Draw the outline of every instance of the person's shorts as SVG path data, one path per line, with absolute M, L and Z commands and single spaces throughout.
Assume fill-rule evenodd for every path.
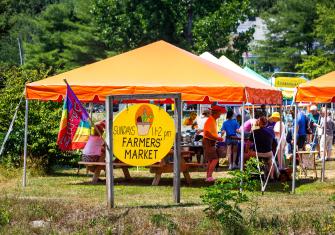
M 330 151 L 332 148 L 332 144 L 333 136 L 327 135 L 326 138 L 326 150 Z M 324 151 L 324 136 L 322 136 L 320 142 L 320 150 L 323 151 Z
M 300 135 L 299 137 L 298 135 L 297 144 L 299 149 L 300 149 L 304 148 L 307 138 L 307 136 L 305 135 Z
M 231 136 L 227 136 L 225 140 L 226 145 L 235 145 L 239 142 L 235 139 L 231 138 Z
M 212 159 L 217 159 L 219 158 L 216 146 L 216 141 L 205 138 L 204 138 L 202 142 L 203 145 L 204 155 L 207 161 L 214 160 Z

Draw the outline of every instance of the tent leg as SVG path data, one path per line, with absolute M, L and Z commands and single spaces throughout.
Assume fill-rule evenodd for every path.
M 174 116 L 176 127 L 176 131 L 174 149 L 174 159 L 173 170 L 174 174 L 173 183 L 173 192 L 174 202 L 176 203 L 180 203 L 180 174 L 181 154 L 181 142 L 180 144 L 181 138 L 181 123 L 182 113 L 181 115 L 182 110 L 181 97 L 179 94 L 179 98 L 175 98 L 175 105 Z
M 292 186 L 292 191 L 293 195 L 295 193 L 296 169 L 296 156 L 297 148 L 296 150 L 297 144 L 297 112 L 298 114 L 297 109 L 298 108 L 296 102 L 294 106 L 295 108 L 294 126 L 294 132 L 293 137 L 294 141 L 293 152 L 293 169 Z
M 113 125 L 113 104 L 114 98 L 112 97 L 107 97 L 106 100 L 106 142 L 108 146 L 106 146 L 106 179 L 107 201 L 107 206 L 110 210 L 110 208 L 114 208 L 115 204 L 114 203 L 114 187 L 113 166 L 113 137 L 112 133 Z
M 24 137 L 24 154 L 23 171 L 22 186 L 25 187 L 26 187 L 26 177 L 27 159 L 27 147 L 28 129 L 28 101 L 26 98 L 25 107 L 25 120 Z
M 322 128 L 324 128 L 323 133 L 324 141 L 323 145 L 324 143 L 323 154 L 322 163 L 321 178 L 321 182 L 324 182 L 325 176 L 325 161 L 327 148 L 326 143 L 326 135 L 327 115 L 328 117 L 327 110 L 327 105 L 325 105 L 325 111 L 323 123 L 324 127 Z
M 245 104 L 244 101 L 242 105 L 241 122 L 241 141 L 240 158 L 240 171 L 243 172 L 244 164 L 244 130 L 245 114 Z M 241 187 L 243 182 L 241 180 Z M 239 189 L 242 190 L 242 187 Z

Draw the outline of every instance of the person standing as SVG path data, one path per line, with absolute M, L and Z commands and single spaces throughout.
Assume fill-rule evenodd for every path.
M 319 149 L 318 146 L 318 140 L 316 130 L 317 130 L 317 126 L 319 123 L 320 115 L 318 112 L 317 107 L 316 105 L 312 105 L 310 108 L 310 112 L 307 117 L 308 117 L 309 123 L 308 127 L 310 128 L 311 135 L 310 133 L 309 137 L 309 141 L 311 145 L 312 149 L 311 147 L 312 150 Z
M 297 141 L 298 149 L 301 150 L 305 150 L 305 144 L 307 139 L 307 135 L 308 119 L 304 112 L 302 110 L 300 111 L 299 111 L 297 119 L 297 125 L 298 129 L 297 136 Z
M 326 156 L 325 160 L 327 160 L 331 158 L 332 146 L 333 137 L 333 133 L 335 128 L 335 125 L 331 117 L 331 113 L 329 110 L 328 113 L 327 111 L 328 115 L 326 115 L 326 111 L 323 107 L 321 114 L 321 121 L 320 126 L 322 129 L 322 135 L 320 141 L 321 158 L 322 157 L 324 157 L 324 151 L 326 151 Z M 326 136 L 324 134 L 324 125 L 326 125 Z M 326 141 L 325 140 L 326 137 Z
M 286 136 L 285 130 L 285 126 L 283 122 L 281 121 L 279 112 L 273 112 L 271 118 L 273 122 L 275 122 L 274 128 L 273 129 L 275 134 L 275 138 L 277 143 L 277 147 L 279 145 L 278 153 L 277 154 L 278 158 L 279 168 L 283 168 L 284 166 L 284 157 L 285 147 L 286 143 L 284 138 L 280 138 L 283 136 L 283 137 Z
M 219 141 L 223 141 L 223 138 L 218 135 L 217 127 L 217 123 L 216 121 L 225 111 L 224 107 L 218 106 L 216 105 L 211 108 L 211 114 L 208 118 L 204 126 L 204 134 L 203 145 L 204 155 L 206 159 L 208 162 L 206 180 L 208 182 L 212 182 L 216 180 L 212 177 L 212 175 L 214 170 L 218 162 L 219 158 L 218 153 L 216 147 L 216 142 Z
M 227 153 L 229 164 L 229 170 L 231 170 L 235 168 L 237 168 L 236 161 L 236 156 L 234 153 L 235 151 L 237 155 L 237 148 L 236 150 L 237 144 L 237 140 L 233 138 L 237 136 L 237 132 L 239 132 L 240 125 L 238 123 L 236 119 L 232 119 L 234 114 L 231 110 L 227 112 L 227 120 L 225 121 L 224 122 L 222 126 L 221 131 L 222 134 L 226 134 L 226 140 L 225 140 L 227 147 Z

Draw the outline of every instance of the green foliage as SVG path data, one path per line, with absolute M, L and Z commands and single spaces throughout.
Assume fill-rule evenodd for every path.
M 0 3 L 0 62 L 6 62 L 4 63 L 19 65 L 19 54 L 17 38 L 19 37 L 24 39 L 25 41 L 29 41 L 29 34 L 31 33 L 32 29 L 30 22 L 30 20 L 34 15 L 38 14 L 45 9 L 46 5 L 60 1 L 58 0 L 27 0 L 23 1 L 17 0 L 2 0 Z
M 335 3 L 327 1 L 322 1 L 317 4 L 317 12 L 318 18 L 315 24 L 315 30 L 314 30 L 319 46 L 318 51 L 317 49 L 313 55 L 307 55 L 303 57 L 303 62 L 297 65 L 297 67 L 300 71 L 310 73 L 312 78 L 314 78 L 335 70 L 335 13 Z
M 100 41 L 96 35 L 96 29 L 91 22 L 92 15 L 90 13 L 90 1 L 82 0 L 78 1 L 65 1 L 61 3 L 49 5 L 40 15 L 33 20 L 35 32 L 31 33 L 31 42 L 25 43 L 26 57 L 26 68 L 33 68 L 38 64 L 44 63 L 47 67 L 52 67 L 58 71 L 66 70 L 93 62 L 106 57 L 106 52 L 104 44 Z
M 177 225 L 172 221 L 169 215 L 165 215 L 165 214 L 160 213 L 158 214 L 153 214 L 150 219 L 153 224 L 158 227 L 164 227 L 168 229 L 169 234 L 173 234 L 173 232 L 177 229 Z
M 255 49 L 256 54 L 259 55 L 259 60 L 260 66 L 267 70 L 277 67 L 284 71 L 296 71 L 296 64 L 301 63 L 303 55 L 312 55 L 315 50 L 315 43 L 314 26 L 317 18 L 316 7 L 317 0 L 278 0 L 276 4 L 269 10 L 263 14 L 268 30 L 265 41 L 261 43 L 259 47 Z
M 57 103 L 37 101 L 29 102 L 29 124 L 28 129 L 29 133 L 28 142 L 28 151 L 29 163 L 37 168 L 41 168 L 45 170 L 49 170 L 58 152 L 56 145 L 56 141 L 59 125 L 59 119 L 61 111 L 61 105 Z M 7 70 L 3 71 L 0 76 L 5 78 L 5 86 L 1 91 L 2 95 L 0 97 L 0 121 L 2 124 L 0 127 L 0 132 L 6 133 L 14 113 L 15 108 L 23 95 L 24 87 L 26 82 L 39 80 L 46 77 L 49 72 L 42 67 L 37 70 L 27 70 L 15 67 L 12 67 Z M 19 109 L 17 120 L 15 120 L 14 127 L 6 145 L 4 153 L 0 160 L 7 165 L 16 166 L 20 165 L 23 152 L 24 126 L 24 116 L 25 110 L 23 101 Z
M 8 210 L 6 208 L 0 207 L 0 227 L 9 224 L 10 220 L 10 214 Z
M 241 203 L 249 201 L 249 198 L 245 191 L 254 191 L 256 187 L 256 181 L 253 179 L 255 174 L 259 174 L 257 166 L 257 161 L 254 157 L 246 163 L 245 169 L 243 172 L 239 171 L 234 171 L 230 173 L 232 177 L 221 179 L 216 182 L 213 186 L 207 188 L 205 193 L 202 197 L 203 202 L 208 206 L 204 211 L 210 216 L 216 219 L 221 223 L 228 234 L 242 234 L 246 232 L 245 222 L 240 205 Z
M 249 1 L 243 1 L 233 0 L 221 1 L 215 0 L 207 1 L 171 0 L 173 1 L 159 0 L 132 1 L 98 0 L 94 0 L 92 12 L 101 37 L 111 50 L 119 53 L 162 39 L 186 49 L 199 53 L 207 51 L 217 55 L 227 54 L 234 55 L 234 59 L 246 50 L 246 46 L 251 39 L 251 31 L 237 35 L 232 38 L 232 34 L 236 31 L 239 22 L 244 21 L 250 13 L 250 8 Z

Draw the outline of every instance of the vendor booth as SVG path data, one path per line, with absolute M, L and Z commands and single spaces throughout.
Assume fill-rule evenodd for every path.
M 302 103 L 324 104 L 326 115 L 327 113 L 327 104 L 331 103 L 335 101 L 335 71 L 334 71 L 320 77 L 305 83 L 300 84 L 297 88 L 297 92 L 295 98 L 295 112 L 297 115 L 297 104 L 301 102 Z M 324 151 L 324 155 L 322 159 L 322 163 L 321 180 L 324 181 L 325 175 L 325 155 L 326 151 Z M 295 187 L 295 177 L 293 179 L 292 190 L 294 193 Z M 323 135 L 326 135 L 326 125 L 324 125 Z M 293 156 L 295 157 L 296 147 L 295 147 Z M 297 132 L 297 128 L 295 128 L 294 131 Z M 294 165 L 296 161 L 294 158 Z M 295 169 L 294 170 L 294 176 L 295 176 Z M 324 136 L 324 142 L 326 139 Z
M 65 95 L 66 89 L 65 78 L 80 101 L 85 102 L 106 102 L 107 124 L 107 144 L 112 143 L 113 139 L 110 128 L 113 124 L 113 100 L 152 99 L 169 100 L 169 94 L 176 107 L 175 115 L 176 131 L 176 140 L 180 139 L 180 133 L 181 101 L 204 102 L 219 102 L 240 104 L 244 108 L 245 103 L 256 104 L 282 104 L 282 95 L 280 91 L 267 85 L 208 61 L 193 54 L 163 41 L 159 41 L 143 47 L 91 64 L 35 82 L 26 85 L 26 108 L 24 165 L 26 169 L 28 117 L 28 100 L 61 101 Z M 174 196 L 175 202 L 180 203 L 180 169 L 177 165 L 174 169 Z M 108 202 L 109 207 L 114 207 L 114 200 L 111 194 L 111 184 L 107 182 Z M 176 150 L 174 154 L 175 163 L 180 162 L 180 151 Z M 242 161 L 243 157 L 244 135 L 242 131 L 241 135 Z M 22 185 L 26 185 L 26 177 L 24 173 Z M 110 158 L 106 157 L 106 165 L 111 164 Z M 113 153 L 111 152 L 105 156 L 111 157 Z M 242 125 L 244 122 L 244 115 L 242 115 Z M 111 172 L 106 172 L 108 174 L 112 176 Z M 111 170 L 109 165 L 107 171 Z M 174 145 L 178 145 L 175 140 Z

